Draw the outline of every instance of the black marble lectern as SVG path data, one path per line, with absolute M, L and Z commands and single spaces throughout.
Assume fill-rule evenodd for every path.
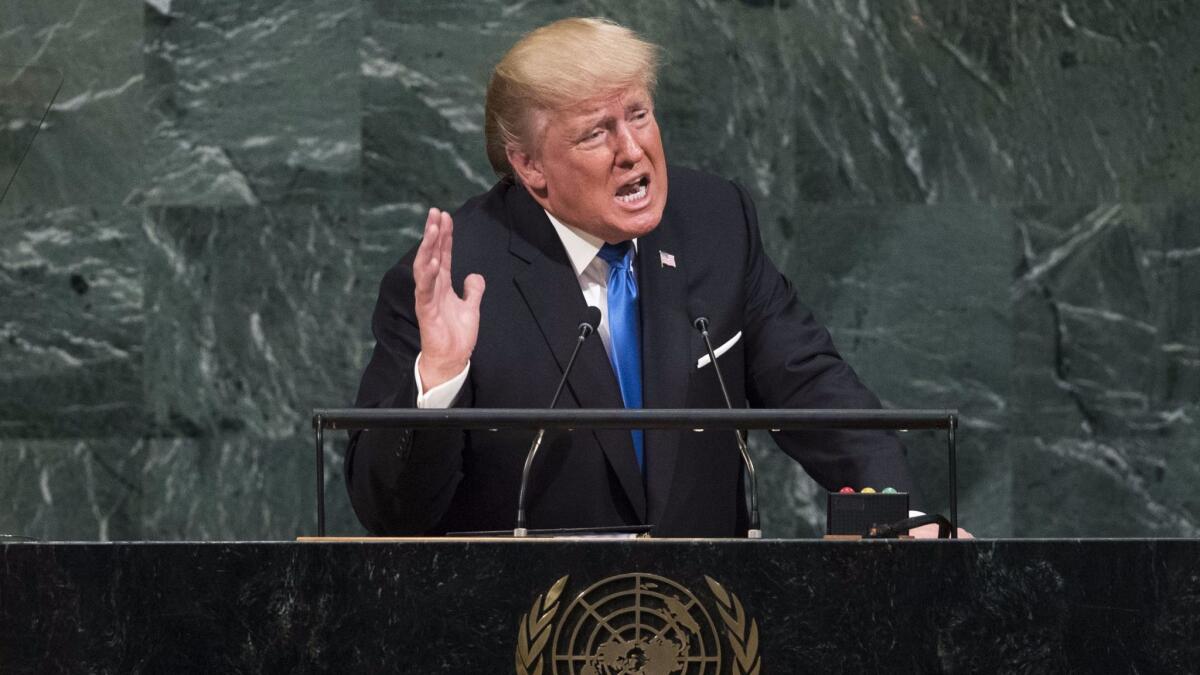
M 1189 672 L 1200 660 L 1200 540 L 908 541 L 753 541 L 405 540 L 372 542 L 253 543 L 6 544 L 0 550 L 0 672 L 132 673 L 233 672 L 569 673 L 583 675 L 622 672 L 664 673 L 947 672 Z

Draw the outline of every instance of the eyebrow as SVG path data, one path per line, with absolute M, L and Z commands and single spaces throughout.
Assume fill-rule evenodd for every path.
M 598 112 L 585 116 L 578 126 L 581 130 L 584 129 L 593 127 L 609 119 L 610 115 L 606 112 Z
M 641 108 L 649 108 L 650 106 L 649 100 L 638 98 L 630 101 L 630 103 L 625 107 L 625 111 L 628 112 Z
M 605 111 L 599 111 L 587 117 L 579 123 L 574 131 L 576 135 L 582 134 L 612 117 Z M 636 99 L 625 106 L 624 111 L 627 114 L 635 110 L 650 108 L 649 104 L 646 100 Z
M 606 113 L 597 113 L 587 117 L 576 124 L 571 126 L 569 132 L 569 137 L 577 140 L 586 136 L 593 129 L 604 124 L 611 116 Z

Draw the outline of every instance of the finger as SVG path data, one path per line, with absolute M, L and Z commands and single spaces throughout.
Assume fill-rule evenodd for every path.
M 934 539 L 938 537 L 938 526 L 934 524 L 924 525 L 909 529 L 909 535 L 917 539 Z
M 464 282 L 464 301 L 477 311 L 480 305 L 486 285 L 484 278 L 480 275 L 474 273 L 467 276 Z
M 422 234 L 422 236 L 415 259 L 414 264 L 419 264 L 427 261 L 436 250 L 434 246 L 438 237 L 438 232 L 440 225 L 440 213 L 438 209 L 434 208 L 430 208 Z
M 441 232 L 439 257 L 440 261 L 440 273 L 444 273 L 445 277 L 444 281 L 449 282 L 451 272 L 453 237 L 453 223 L 451 215 L 443 211 L 440 215 L 439 230 Z
M 428 301 L 435 288 L 437 269 L 437 255 L 440 236 L 440 213 L 438 209 L 431 207 L 427 220 L 423 236 L 413 263 L 413 272 L 416 289 L 417 302 Z
M 431 231 L 432 235 L 430 243 L 430 264 L 433 268 L 433 272 L 436 273 L 441 263 L 442 240 L 445 238 L 445 231 L 441 221 L 442 216 L 444 212 L 438 209 L 434 209 L 431 215 L 432 223 Z

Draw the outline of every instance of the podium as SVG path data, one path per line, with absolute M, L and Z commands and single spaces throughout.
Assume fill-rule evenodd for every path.
M 227 543 L 7 544 L 0 547 L 0 673 L 376 672 L 477 674 L 589 672 L 623 657 L 644 659 L 642 672 L 706 673 L 943 672 L 1189 672 L 1200 660 L 1200 540 L 1055 540 L 873 541 L 671 540 L 600 541 L 439 539 L 360 543 Z M 654 653 L 620 644 L 602 623 L 609 622 L 626 643 L 661 638 Z M 668 660 L 686 640 L 683 667 Z
M 545 675 L 629 673 L 736 674 L 831 672 L 1188 672 L 1200 658 L 1200 540 L 861 540 L 502 538 L 309 538 L 294 542 L 196 543 L 0 543 L 0 672 L 370 672 Z M 903 418 L 909 411 L 468 411 L 343 411 L 321 411 L 315 427 L 319 457 L 322 430 L 362 423 L 431 425 L 528 426 L 630 426 L 683 425 L 687 428 L 797 428 L 819 424 L 947 429 L 953 454 L 953 418 L 934 410 L 925 421 Z

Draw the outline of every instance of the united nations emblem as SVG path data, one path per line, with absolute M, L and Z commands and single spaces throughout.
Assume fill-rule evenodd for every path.
M 758 630 L 756 622 L 748 617 L 739 599 L 711 577 L 705 577 L 729 648 L 723 658 L 721 632 L 702 601 L 684 586 L 664 577 L 650 574 L 634 573 L 606 578 L 581 591 L 560 613 L 560 602 L 569 577 L 565 575 L 535 599 L 529 613 L 521 617 L 516 650 L 516 671 L 518 675 L 641 675 L 719 675 L 724 671 L 737 675 L 758 675 L 761 664 L 758 654 Z

